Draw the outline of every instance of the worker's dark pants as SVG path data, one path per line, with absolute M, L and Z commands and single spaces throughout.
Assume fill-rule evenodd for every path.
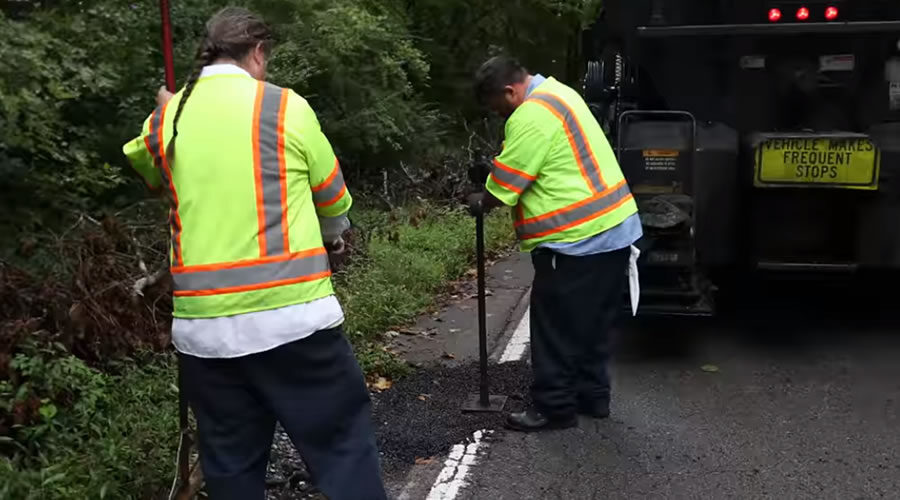
M 567 419 L 575 415 L 577 403 L 594 404 L 607 404 L 610 396 L 610 384 L 608 371 L 610 331 L 621 308 L 627 280 L 626 272 L 631 249 L 580 257 L 567 256 L 539 248 L 532 255 L 535 273 L 531 299 L 530 327 L 533 377 L 532 398 L 536 409 L 553 419 Z
M 280 422 L 306 462 L 314 484 L 331 500 L 380 500 L 385 498 L 371 417 L 371 404 L 363 376 L 349 345 L 340 328 L 319 332 L 305 339 L 262 353 L 234 359 L 203 359 L 184 355 L 182 359 L 183 378 L 187 395 L 197 420 L 201 461 L 211 500 L 263 500 L 265 493 L 265 477 L 276 421 Z

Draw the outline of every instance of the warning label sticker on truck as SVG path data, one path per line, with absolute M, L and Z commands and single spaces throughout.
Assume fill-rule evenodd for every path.
M 793 186 L 791 187 L 830 187 L 854 189 L 877 189 L 880 157 L 879 151 L 871 140 L 864 136 L 807 136 L 805 137 L 787 137 L 767 138 L 757 148 L 755 186 L 760 187 Z
M 844 54 L 840 55 L 825 55 L 820 57 L 820 71 L 824 72 L 829 71 L 853 71 L 855 67 L 855 56 L 852 54 Z
M 677 170 L 680 152 L 676 150 L 643 150 L 644 163 L 645 171 L 664 172 L 673 172 Z
M 766 57 L 757 55 L 748 55 L 740 58 L 740 68 L 747 70 L 760 70 L 766 68 Z

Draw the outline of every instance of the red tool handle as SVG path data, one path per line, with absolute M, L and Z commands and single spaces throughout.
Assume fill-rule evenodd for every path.
M 162 47 L 164 60 L 166 87 L 171 92 L 175 92 L 176 88 L 172 42 L 169 2 L 166 0 L 160 0 L 160 9 L 162 25 Z

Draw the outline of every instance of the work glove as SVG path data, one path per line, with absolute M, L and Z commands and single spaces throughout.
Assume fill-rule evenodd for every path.
M 480 192 L 471 194 L 467 197 L 467 201 L 469 213 L 473 216 L 483 215 L 484 211 L 484 200 L 485 196 L 484 192 Z
M 478 157 L 468 169 L 468 177 L 472 183 L 481 186 L 485 184 L 492 169 L 492 164 L 490 160 L 484 157 Z

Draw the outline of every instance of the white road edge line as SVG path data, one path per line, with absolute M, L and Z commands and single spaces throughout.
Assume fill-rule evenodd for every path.
M 477 463 L 479 451 L 485 447 L 487 443 L 482 439 L 493 431 L 483 430 L 474 432 L 472 441 L 468 445 L 460 444 L 454 446 L 445 462 L 444 466 L 427 496 L 427 500 L 454 500 L 461 490 L 467 483 L 466 479 L 472 467 Z
M 483 439 L 493 431 L 487 430 L 474 432 L 472 442 L 454 445 L 441 471 L 427 496 L 426 500 L 455 500 L 463 488 L 468 484 L 467 477 L 473 467 L 477 462 L 479 452 L 483 453 L 488 443 Z M 524 357 L 529 345 L 530 319 L 530 307 L 524 313 L 508 342 L 499 360 L 500 364 L 518 361 Z
M 500 364 L 518 361 L 524 357 L 530 342 L 530 305 L 524 313 L 520 321 L 505 348 L 499 360 Z

